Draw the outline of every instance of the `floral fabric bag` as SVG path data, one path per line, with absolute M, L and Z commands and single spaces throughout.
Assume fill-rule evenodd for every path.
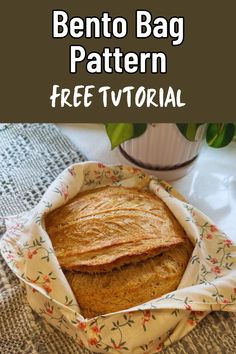
M 131 167 L 119 166 L 105 166 L 99 163 L 91 162 L 73 164 L 63 172 L 51 185 L 37 206 L 31 211 L 15 216 L 7 217 L 6 222 L 7 231 L 0 242 L 1 252 L 8 265 L 26 288 L 28 302 L 34 311 L 44 318 L 52 325 L 76 339 L 81 346 L 96 353 L 156 353 L 164 347 L 181 338 L 194 328 L 200 320 L 204 318 L 210 311 L 236 311 L 236 247 L 230 239 L 205 215 L 200 211 L 180 198 L 178 194 L 168 185 L 152 177 L 148 178 L 144 173 Z M 137 187 L 146 186 L 164 202 L 176 217 L 195 247 L 192 255 L 178 289 L 157 299 L 127 310 L 101 316 L 91 319 L 84 319 L 80 314 L 80 310 L 72 291 L 59 265 L 50 240 L 44 227 L 44 216 L 65 203 L 81 191 L 97 188 L 106 185 L 120 185 L 128 187 Z

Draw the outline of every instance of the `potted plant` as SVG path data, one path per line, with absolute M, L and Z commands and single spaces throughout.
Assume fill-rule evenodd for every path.
M 229 144 L 232 140 L 236 131 L 235 125 L 230 123 L 226 124 L 221 123 L 215 124 L 197 123 L 184 124 L 162 123 L 151 124 L 141 123 L 108 123 L 106 127 L 107 134 L 110 140 L 112 149 L 119 146 L 121 159 L 129 163 L 147 170 L 150 173 L 155 174 L 161 178 L 169 180 L 180 178 L 189 172 L 192 168 L 197 159 L 205 137 L 208 145 L 215 148 L 220 148 Z

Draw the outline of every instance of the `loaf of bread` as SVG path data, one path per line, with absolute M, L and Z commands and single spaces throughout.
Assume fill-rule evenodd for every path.
M 191 250 L 191 244 L 187 241 L 185 245 L 178 246 L 171 250 L 162 253 L 155 257 L 134 264 L 130 264 L 106 273 L 91 274 L 80 272 L 65 272 L 66 276 L 75 294 L 84 316 L 90 318 L 98 315 L 126 309 L 159 297 L 176 289 L 182 277 L 189 259 Z
M 193 247 L 187 238 L 183 229 L 165 204 L 153 194 L 147 191 L 141 191 L 134 188 L 114 187 L 108 186 L 79 194 L 67 204 L 49 214 L 46 218 L 45 223 L 46 229 L 50 237 L 59 262 L 77 299 L 83 315 L 88 318 L 129 308 L 156 298 L 176 289 L 181 279 L 188 262 Z

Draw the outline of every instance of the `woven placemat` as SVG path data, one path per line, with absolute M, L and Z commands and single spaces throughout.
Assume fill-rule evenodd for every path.
M 39 200 L 47 188 L 59 173 L 72 163 L 86 160 L 85 158 L 76 148 L 53 124 L 11 124 L 9 125 L 0 125 L 0 216 L 19 213 L 32 208 Z M 88 354 L 89 351 L 80 349 L 78 345 L 70 338 L 51 327 L 42 319 L 33 313 L 27 302 L 22 289 L 18 281 L 0 257 L 0 353 L 13 354 L 23 353 L 58 354 L 70 354 L 75 353 Z M 222 312 L 209 315 L 188 335 L 180 341 L 174 344 L 163 351 L 164 354 L 189 353 L 232 354 L 236 347 L 236 315 Z M 0 233 L 4 232 L 4 226 L 2 222 Z

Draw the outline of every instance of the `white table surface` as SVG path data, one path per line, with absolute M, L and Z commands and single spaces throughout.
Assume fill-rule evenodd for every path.
M 193 170 L 186 176 L 179 180 L 171 183 L 192 204 L 197 207 L 210 217 L 222 230 L 236 242 L 236 142 L 232 142 L 230 145 L 222 149 L 212 149 L 207 146 L 203 146 L 201 153 Z M 72 141 L 89 160 L 98 161 L 109 164 L 120 164 L 120 156 L 117 149 L 111 151 L 109 140 L 105 132 L 103 125 L 95 124 L 79 124 L 58 124 L 58 126 L 66 136 L 68 136 Z

